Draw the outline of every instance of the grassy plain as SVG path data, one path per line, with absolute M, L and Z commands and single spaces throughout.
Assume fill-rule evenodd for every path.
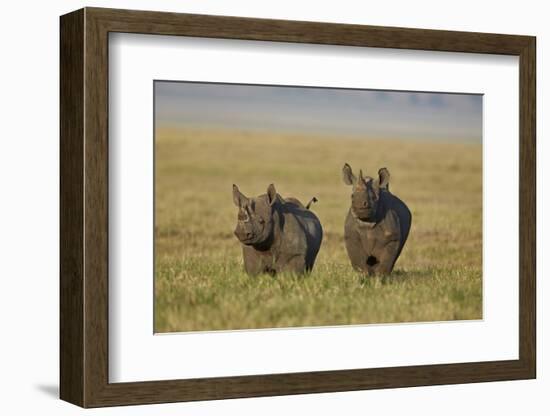
M 156 130 L 155 229 L 156 256 L 155 287 L 155 332 L 161 332 L 379 323 L 480 319 L 482 315 L 482 155 L 480 144 L 406 140 L 324 137 L 286 134 L 164 128 Z M 232 201 L 231 185 L 237 183 L 247 197 L 265 193 L 267 186 L 273 182 L 281 196 L 293 196 L 305 203 L 314 195 L 320 200 L 312 208 L 323 224 L 324 240 L 313 272 L 304 278 L 291 275 L 248 277 L 243 270 L 240 244 L 232 234 L 236 221 L 236 209 Z M 344 248 L 343 225 L 349 205 L 350 188 L 342 183 L 341 171 L 344 161 L 372 176 L 384 165 L 391 173 L 390 190 L 407 203 L 413 214 L 411 234 L 391 277 L 363 278 L 351 268 Z

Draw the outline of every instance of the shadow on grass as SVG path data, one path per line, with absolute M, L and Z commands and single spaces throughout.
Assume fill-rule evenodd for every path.
M 426 269 L 414 269 L 410 270 L 402 269 L 394 270 L 391 274 L 387 275 L 372 276 L 357 272 L 361 285 L 366 285 L 368 286 L 374 284 L 388 285 L 401 284 L 408 281 L 428 278 L 432 278 L 439 273 L 446 271 L 443 269 L 439 269 L 430 268 Z

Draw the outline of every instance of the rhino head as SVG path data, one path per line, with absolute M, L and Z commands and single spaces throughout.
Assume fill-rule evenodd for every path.
M 344 183 L 352 186 L 351 203 L 351 211 L 353 215 L 361 221 L 370 222 L 376 221 L 381 191 L 388 190 L 390 174 L 386 168 L 381 168 L 378 172 L 378 178 L 374 179 L 369 176 L 364 176 L 361 169 L 358 178 L 353 174 L 351 166 L 346 163 L 342 169 Z
M 269 241 L 273 234 L 273 216 L 274 204 L 277 199 L 277 191 L 272 183 L 267 189 L 267 193 L 255 198 L 249 198 L 242 194 L 236 185 L 233 185 L 233 199 L 234 203 L 239 209 L 237 217 L 237 224 L 234 233 L 240 242 L 246 245 L 260 245 Z

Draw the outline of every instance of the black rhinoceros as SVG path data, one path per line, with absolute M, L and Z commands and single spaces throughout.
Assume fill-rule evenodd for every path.
M 314 197 L 306 207 L 298 200 L 294 198 L 284 198 L 277 194 L 275 187 L 272 183 L 267 189 L 267 193 L 257 197 L 249 198 L 242 194 L 236 185 L 233 185 L 233 202 L 239 208 L 236 227 L 234 233 L 242 245 L 245 271 L 250 275 L 256 275 L 266 273 L 274 275 L 281 272 L 292 272 L 298 274 L 308 272 L 312 269 L 321 244 L 323 232 L 320 221 L 314 213 L 309 210 L 311 202 L 316 202 Z
M 377 179 L 366 176 L 360 171 L 358 178 L 354 175 L 350 166 L 346 163 L 342 170 L 344 183 L 352 186 L 351 204 L 345 223 L 344 237 L 346 249 L 352 265 L 355 269 L 370 275 L 386 275 L 391 273 L 407 239 L 410 230 L 412 217 L 406 204 L 389 191 L 389 172 L 385 167 L 379 170 Z

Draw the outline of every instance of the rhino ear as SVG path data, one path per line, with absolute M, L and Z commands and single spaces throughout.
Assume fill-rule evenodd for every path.
M 389 190 L 389 186 L 390 174 L 387 168 L 381 168 L 378 172 L 379 178 L 378 183 L 379 181 L 379 187 L 380 189 Z
M 350 185 L 354 185 L 357 183 L 357 179 L 353 173 L 352 170 L 351 166 L 347 163 L 346 162 L 342 170 L 343 180 L 345 184 Z
M 277 197 L 277 193 L 275 188 L 273 184 L 270 184 L 267 189 L 267 193 L 268 201 L 270 205 L 273 205 L 276 200 Z
M 245 205 L 248 199 L 245 195 L 240 192 L 238 188 L 234 183 L 233 185 L 233 201 L 236 206 L 240 208 Z

